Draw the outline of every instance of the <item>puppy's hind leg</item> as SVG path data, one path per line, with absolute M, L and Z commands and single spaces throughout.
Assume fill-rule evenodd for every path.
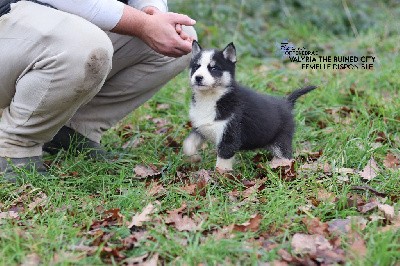
M 193 162 L 199 162 L 201 161 L 201 157 L 198 153 L 198 151 L 199 147 L 203 144 L 205 140 L 203 136 L 195 130 L 192 130 L 188 137 L 184 140 L 183 145 L 183 153 L 187 156 L 188 156 L 190 161 Z
M 292 151 L 292 136 L 288 135 L 283 135 L 277 139 L 274 143 L 269 146 L 269 150 L 271 150 L 274 156 L 275 157 L 280 158 L 291 159 L 293 158 Z

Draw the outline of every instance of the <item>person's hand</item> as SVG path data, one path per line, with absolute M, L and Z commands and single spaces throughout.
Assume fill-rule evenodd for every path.
M 175 27 L 176 32 L 179 34 L 183 41 L 184 40 L 190 42 L 190 44 L 192 43 L 193 39 L 191 36 L 184 32 L 181 24 L 176 24 Z M 153 6 L 147 6 L 142 9 L 142 11 L 149 15 L 153 15 L 157 13 L 161 12 L 159 9 Z
M 147 10 L 151 15 L 126 5 L 121 18 L 117 25 L 112 30 L 112 32 L 134 36 L 136 36 L 145 42 L 150 47 L 157 52 L 167 56 L 178 57 L 188 54 L 191 50 L 193 42 L 184 35 L 182 35 L 184 38 L 177 32 L 176 27 L 177 24 L 189 26 L 192 26 L 197 22 L 186 15 L 168 12 L 167 13 L 161 12 L 154 8 Z

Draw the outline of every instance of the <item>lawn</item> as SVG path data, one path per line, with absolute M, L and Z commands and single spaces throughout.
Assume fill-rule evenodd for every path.
M 197 164 L 189 163 L 182 153 L 181 144 L 190 131 L 188 112 L 191 97 L 187 70 L 171 81 L 148 102 L 103 136 L 103 143 L 109 150 L 119 153 L 121 157 L 111 162 L 97 162 L 85 160 L 82 154 L 76 157 L 69 151 L 45 157 L 50 166 L 51 178 L 23 172 L 17 184 L 0 183 L 0 265 L 165 265 L 289 265 L 400 265 L 400 141 L 399 54 L 400 44 L 398 15 L 400 7 L 390 0 L 372 7 L 362 5 L 355 7 L 343 1 L 337 6 L 345 20 L 329 13 L 325 8 L 334 8 L 324 0 L 320 6 L 308 6 L 314 10 L 306 21 L 302 15 L 304 10 L 296 6 L 296 1 L 288 1 L 288 6 L 263 5 L 263 1 L 227 1 L 232 7 L 202 0 L 192 3 L 197 11 L 189 11 L 184 1 L 171 1 L 175 10 L 188 13 L 198 21 L 199 42 L 205 47 L 223 47 L 232 40 L 238 49 L 237 78 L 239 82 L 260 92 L 283 96 L 304 85 L 317 85 L 318 89 L 299 99 L 294 112 L 297 128 L 294 141 L 295 159 L 291 163 L 271 162 L 271 155 L 265 151 L 240 152 L 237 156 L 233 173 L 222 175 L 214 171 L 216 149 L 210 142 L 201 149 L 202 161 Z M 318 55 L 333 59 L 337 56 L 375 56 L 372 69 L 344 69 L 303 69 L 302 62 L 291 62 L 280 49 L 283 41 L 288 41 L 294 47 L 309 51 L 318 51 Z M 324 25 L 315 24 L 319 15 L 324 21 Z M 285 14 L 298 14 L 290 19 Z M 220 13 L 209 13 L 213 9 Z

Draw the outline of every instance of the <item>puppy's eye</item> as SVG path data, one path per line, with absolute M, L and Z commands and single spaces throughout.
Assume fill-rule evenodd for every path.
M 221 68 L 220 67 L 215 65 L 215 66 L 210 67 L 210 70 L 213 71 L 221 71 Z
M 196 70 L 199 68 L 200 68 L 201 65 L 197 64 L 195 64 L 194 66 L 193 64 L 193 69 Z

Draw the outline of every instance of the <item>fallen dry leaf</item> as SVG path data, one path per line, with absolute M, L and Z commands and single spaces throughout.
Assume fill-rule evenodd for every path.
M 308 233 L 311 234 L 327 235 L 328 231 L 328 224 L 320 221 L 320 220 L 321 219 L 317 218 L 310 219 L 306 217 L 302 219 L 302 222 L 306 225 Z
M 255 232 L 258 230 L 261 223 L 263 217 L 259 214 L 253 214 L 247 222 L 240 224 L 235 224 L 233 229 L 236 231 L 245 232 L 250 231 Z
M 276 170 L 280 173 L 281 177 L 286 181 L 290 181 L 294 179 L 297 175 L 295 171 L 295 161 L 294 159 L 290 159 L 278 158 L 274 157 L 270 164 L 271 169 Z
M 121 225 L 124 218 L 124 216 L 123 215 L 119 213 L 119 209 L 117 208 L 115 209 L 111 209 L 104 212 L 104 213 L 106 217 L 100 220 L 97 220 L 93 221 L 90 227 L 90 230 L 95 230 L 103 227 L 107 227 L 117 225 Z
M 14 219 L 18 220 L 20 218 L 18 212 L 14 211 L 8 211 L 4 212 L 0 212 L 0 226 L 1 224 L 3 219 Z
M 354 233 L 351 237 L 350 243 L 349 247 L 352 254 L 354 256 L 357 258 L 361 258 L 365 256 L 367 252 L 367 248 L 364 240 L 358 233 Z
M 331 249 L 333 248 L 329 241 L 325 239 L 322 235 L 310 235 L 306 234 L 296 233 L 293 237 L 291 243 L 292 248 L 295 253 L 298 254 L 307 254 L 316 255 L 317 251 L 317 249 L 321 244 L 321 249 Z
M 378 209 L 383 212 L 385 217 L 387 220 L 392 221 L 395 217 L 394 207 L 387 204 L 378 204 Z
M 149 203 L 143 210 L 142 212 L 137 214 L 133 216 L 131 221 L 128 226 L 129 229 L 135 226 L 138 227 L 142 226 L 144 222 L 147 222 L 151 220 L 150 214 L 155 213 L 153 212 L 157 209 L 156 208 L 152 203 Z M 158 204 L 160 203 L 158 202 L 157 202 Z
M 324 173 L 331 173 L 332 171 L 330 164 L 325 162 L 326 163 L 322 163 L 317 161 L 314 161 L 310 163 L 306 163 L 300 166 L 300 170 L 302 171 L 306 170 L 307 171 L 311 171 L 316 172 L 321 171 Z
M 99 248 L 98 246 L 88 246 L 81 244 L 77 245 L 70 246 L 70 249 L 73 251 L 83 252 L 90 256 L 95 254 Z
M 156 183 L 153 183 L 149 191 L 148 190 L 148 194 L 151 196 L 154 196 L 158 197 L 162 195 L 167 191 L 163 186 L 164 185 L 157 183 L 159 182 L 154 182 Z
M 171 212 L 166 219 L 166 223 L 168 224 L 172 224 L 173 223 L 175 228 L 179 231 L 197 231 L 200 227 L 194 220 L 186 215 L 182 215 L 181 213 L 175 212 Z
M 373 179 L 378 175 L 379 167 L 376 162 L 373 158 L 371 158 L 363 170 L 359 172 L 359 175 L 365 180 L 369 181 Z
M 333 202 L 337 201 L 337 198 L 335 194 L 331 192 L 329 192 L 324 189 L 319 189 L 317 193 L 317 199 L 318 201 L 327 202 Z
M 186 192 L 190 195 L 194 195 L 196 194 L 195 191 L 196 193 L 197 184 L 190 184 L 192 185 L 187 185 L 183 187 L 180 187 L 180 189 Z
M 136 175 L 136 177 L 140 179 L 141 178 L 156 177 L 161 175 L 161 172 L 157 170 L 157 168 L 153 165 L 146 166 L 142 165 L 137 165 L 134 169 L 134 171 Z
M 379 203 L 376 201 L 373 201 L 369 202 L 364 205 L 359 206 L 357 207 L 358 211 L 362 212 L 360 213 L 365 213 L 370 211 L 374 209 L 378 206 Z
M 32 254 L 27 255 L 23 261 L 21 265 L 22 266 L 36 266 L 40 265 L 41 259 L 38 254 L 34 253 L 30 253 Z
M 164 103 L 159 103 L 158 105 L 157 103 L 156 110 L 166 110 L 170 109 L 171 105 L 170 107 L 170 104 Z
M 383 162 L 384 166 L 388 168 L 395 169 L 399 169 L 400 167 L 400 162 L 398 158 L 393 154 L 392 153 L 388 153 L 385 158 Z
M 333 235 L 345 235 L 350 233 L 353 232 L 352 227 L 353 227 L 359 230 L 364 230 L 368 221 L 364 218 L 360 216 L 351 216 L 344 219 L 334 219 L 328 222 L 328 232 Z
M 355 172 L 355 170 L 351 168 L 338 168 L 333 170 L 335 171 L 333 172 L 338 173 L 344 175 L 350 174 L 354 174 Z

